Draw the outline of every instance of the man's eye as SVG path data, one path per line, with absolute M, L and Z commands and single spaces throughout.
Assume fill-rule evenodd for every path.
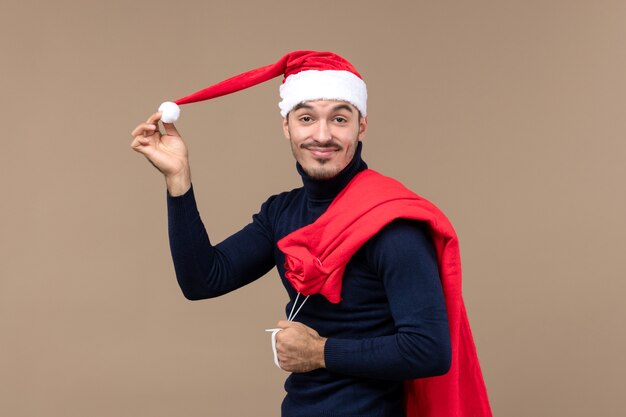
M 335 116 L 335 121 L 340 122 L 338 123 L 343 123 L 347 122 L 347 119 L 343 117 L 339 116 L 337 116 L 336 118 Z
M 312 121 L 312 117 L 310 116 L 302 116 L 301 118 L 300 116 L 300 121 L 304 122 L 308 122 Z

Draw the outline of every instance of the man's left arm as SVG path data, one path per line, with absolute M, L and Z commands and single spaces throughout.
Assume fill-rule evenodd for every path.
M 390 224 L 368 243 L 367 254 L 384 283 L 396 332 L 390 335 L 361 339 L 322 338 L 313 330 L 301 324 L 291 328 L 290 334 L 285 331 L 283 347 L 285 357 L 290 356 L 290 360 L 281 368 L 294 372 L 302 372 L 324 367 L 333 372 L 360 377 L 399 380 L 434 376 L 446 373 L 450 366 L 451 352 L 449 330 L 444 298 L 438 270 L 437 257 L 428 232 L 421 223 L 401 220 Z

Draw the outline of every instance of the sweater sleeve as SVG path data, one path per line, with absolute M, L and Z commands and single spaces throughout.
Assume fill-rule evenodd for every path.
M 330 371 L 352 376 L 378 379 L 403 380 L 434 376 L 446 373 L 450 367 L 451 355 L 450 337 L 444 297 L 439 275 L 436 253 L 428 233 L 423 224 L 404 220 L 396 220 L 386 227 L 367 243 L 367 255 L 384 284 L 395 329 L 394 334 L 364 339 L 343 339 L 329 338 L 326 343 L 325 352 L 326 367 Z
M 185 297 L 191 300 L 198 300 L 220 296 L 243 286 L 266 274 L 274 265 L 272 235 L 267 222 L 267 202 L 263 205 L 260 212 L 253 216 L 253 221 L 238 232 L 216 245 L 212 245 L 198 211 L 193 186 L 186 194 L 177 197 L 167 196 L 168 218 L 168 228 L 171 253 L 178 282 Z

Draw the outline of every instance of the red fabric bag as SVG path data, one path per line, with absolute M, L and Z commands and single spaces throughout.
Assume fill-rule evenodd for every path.
M 341 301 L 342 278 L 346 265 L 359 248 L 386 225 L 397 218 L 415 219 L 426 222 L 430 228 L 434 245 L 438 256 L 439 268 L 446 303 L 452 347 L 452 359 L 450 371 L 442 376 L 411 380 L 405 382 L 405 394 L 408 417 L 492 417 L 491 410 L 462 296 L 461 281 L 461 264 L 458 240 L 452 225 L 446 217 L 436 206 L 409 190 L 397 181 L 368 169 L 357 174 L 335 199 L 326 211 L 313 223 L 289 234 L 278 242 L 278 247 L 285 255 L 286 277 L 297 291 L 304 295 L 321 294 L 334 304 Z

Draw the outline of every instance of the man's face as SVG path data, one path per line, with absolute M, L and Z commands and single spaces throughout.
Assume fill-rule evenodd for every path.
M 283 130 L 286 138 L 290 141 L 293 155 L 305 171 L 311 178 L 319 180 L 330 179 L 336 175 L 347 166 L 354 156 L 358 142 L 364 138 L 367 125 L 367 119 L 359 116 L 358 110 L 352 105 L 346 102 L 331 100 L 316 100 L 302 103 L 296 106 L 283 121 Z

